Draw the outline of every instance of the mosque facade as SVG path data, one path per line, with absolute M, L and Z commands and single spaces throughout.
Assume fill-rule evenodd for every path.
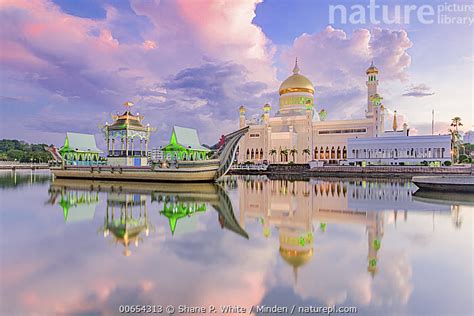
M 238 162 L 268 163 L 306 163 L 310 161 L 319 161 L 326 164 L 360 163 L 365 159 L 363 154 L 368 141 L 376 146 L 387 143 L 381 137 L 392 137 L 391 148 L 384 148 L 387 152 L 379 155 L 379 148 L 370 148 L 378 153 L 377 160 L 367 161 L 374 164 L 399 164 L 407 160 L 406 164 L 418 163 L 422 160 L 443 162 L 451 159 L 450 150 L 450 139 L 443 137 L 432 136 L 429 140 L 425 139 L 418 141 L 416 136 L 409 136 L 409 128 L 407 124 L 398 125 L 395 111 L 391 130 L 385 130 L 385 116 L 386 110 L 382 102 L 382 97 L 378 94 L 379 78 L 379 71 L 373 62 L 366 71 L 367 101 L 365 112 L 363 118 L 344 120 L 326 120 L 327 114 L 326 110 L 315 108 L 315 90 L 311 81 L 300 73 L 300 69 L 296 60 L 292 74 L 279 87 L 279 108 L 274 116 L 270 117 L 271 105 L 264 104 L 262 117 L 257 120 L 247 120 L 246 115 L 246 107 L 240 106 L 239 128 L 249 126 L 250 130 L 241 141 L 239 145 Z M 365 143 L 359 143 L 357 139 L 366 139 Z M 398 146 L 403 156 L 398 157 Z M 416 153 L 420 159 L 412 159 Z M 416 148 L 410 148 L 411 142 Z

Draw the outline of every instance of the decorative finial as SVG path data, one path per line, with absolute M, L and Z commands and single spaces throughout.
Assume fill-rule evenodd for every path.
M 398 126 L 397 121 L 397 112 L 395 109 L 394 113 L 393 124 L 393 131 L 397 131 Z
M 374 67 L 374 62 L 372 58 L 371 65 L 370 67 L 374 68 L 375 66 Z
M 127 101 L 122 104 L 126 107 L 130 107 L 134 105 L 132 102 L 128 101 Z
M 294 74 L 298 74 L 300 70 L 300 69 L 298 65 L 298 61 L 296 56 L 295 65 L 293 71 Z

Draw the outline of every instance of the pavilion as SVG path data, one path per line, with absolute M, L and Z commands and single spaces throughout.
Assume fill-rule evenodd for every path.
M 147 153 L 148 151 L 148 144 L 151 132 L 157 130 L 148 124 L 145 127 L 142 122 L 145 117 L 139 113 L 133 114 L 130 109 L 134 104 L 130 102 L 124 102 L 126 109 L 124 113 L 120 115 L 113 115 L 112 118 L 115 121 L 110 125 L 107 123 L 102 127 L 107 145 L 107 160 L 109 165 L 120 166 L 143 166 L 148 165 Z M 119 149 L 116 145 L 118 141 L 120 145 Z
M 172 160 L 203 160 L 207 158 L 207 154 L 212 151 L 211 150 L 201 145 L 196 129 L 182 127 L 178 126 L 174 126 L 171 135 L 169 144 L 162 149 L 164 158 Z
M 59 152 L 66 165 L 94 165 L 99 164 L 99 155 L 103 152 L 97 147 L 94 135 L 88 134 L 84 134 L 68 132 L 63 146 L 59 150 Z

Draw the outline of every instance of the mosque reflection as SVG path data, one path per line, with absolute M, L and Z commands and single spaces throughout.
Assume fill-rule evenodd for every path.
M 120 244 L 124 247 L 124 256 L 131 256 L 130 245 L 138 246 L 156 227 L 150 223 L 149 208 L 148 204 L 156 203 L 158 207 L 158 213 L 167 219 L 171 235 L 174 235 L 179 226 L 183 226 L 182 233 L 193 224 L 193 219 L 200 214 L 206 212 L 209 204 L 217 211 L 219 225 L 243 237 L 248 238 L 248 234 L 241 228 L 234 214 L 232 204 L 225 190 L 217 184 L 168 184 L 117 182 L 55 179 L 49 189 L 49 204 L 60 206 L 63 211 L 65 223 L 93 220 L 101 192 L 106 194 L 106 207 L 104 223 L 100 230 L 105 238 L 112 238 L 113 243 Z
M 279 244 L 279 252 L 283 260 L 293 268 L 295 280 L 297 279 L 298 268 L 304 265 L 311 260 L 314 254 L 315 233 L 325 233 L 333 224 L 356 225 L 364 227 L 366 231 L 367 241 L 367 271 L 373 276 L 377 273 L 379 264 L 378 253 L 382 246 L 382 241 L 384 234 L 384 224 L 388 215 L 396 223 L 400 213 L 403 213 L 403 221 L 407 221 L 409 211 L 422 211 L 451 212 L 455 218 L 455 226 L 460 226 L 459 205 L 448 203 L 442 204 L 435 200 L 418 201 L 412 197 L 416 187 L 408 180 L 379 180 L 368 181 L 360 180 L 322 179 L 313 179 L 309 181 L 269 180 L 266 176 L 261 177 L 242 177 L 234 178 L 239 195 L 240 215 L 241 226 L 245 229 L 247 223 L 255 220 L 260 223 L 263 235 L 269 237 L 273 227 L 278 232 Z

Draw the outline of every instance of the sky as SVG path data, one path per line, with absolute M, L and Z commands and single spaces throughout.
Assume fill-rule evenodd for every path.
M 238 107 L 245 105 L 248 118 L 260 116 L 264 103 L 272 104 L 272 113 L 278 111 L 278 86 L 290 74 L 297 56 L 302 75 L 307 76 L 315 86 L 315 107 L 328 111 L 328 119 L 363 118 L 366 105 L 365 71 L 373 59 L 380 72 L 379 90 L 390 117 L 396 109 L 400 124 L 407 121 L 413 134 L 431 134 L 431 111 L 435 110 L 435 133 L 446 133 L 452 117 L 461 116 L 465 132 L 473 128 L 473 75 L 474 51 L 472 2 L 465 0 L 443 1 L 391 1 L 361 0 L 357 1 L 263 0 L 224 1 L 220 0 L 96 0 L 24 0 L 2 0 L 0 4 L 0 138 L 21 139 L 29 142 L 61 145 L 67 131 L 95 134 L 99 145 L 105 145 L 99 126 L 112 121 L 111 115 L 125 111 L 122 105 L 126 100 L 134 103 L 133 111 L 145 115 L 145 122 L 157 128 L 150 140 L 153 146 L 163 145 L 169 139 L 173 124 L 196 128 L 203 143 L 214 144 L 222 134 L 238 129 Z M 415 12 L 424 6 L 423 10 L 434 10 L 433 24 L 426 24 Z M 339 6 L 346 10 L 345 22 L 341 9 L 330 17 L 331 6 Z M 417 9 L 408 15 L 404 14 L 407 5 Z M 378 6 L 372 14 L 369 1 Z M 446 17 L 456 22 L 448 25 Z

